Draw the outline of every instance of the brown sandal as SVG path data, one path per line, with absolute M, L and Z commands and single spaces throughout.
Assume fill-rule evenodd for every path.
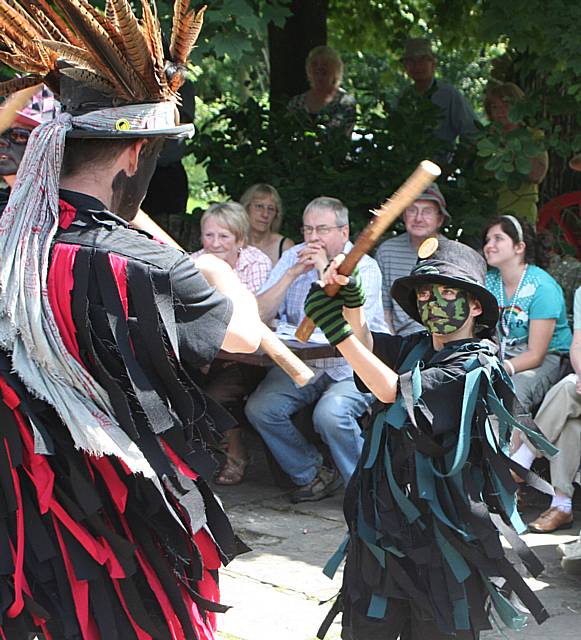
M 246 469 L 251 459 L 247 458 L 237 459 L 227 454 L 226 455 L 226 460 L 224 465 L 215 479 L 215 483 L 221 485 L 235 485 L 239 484 L 243 481 Z

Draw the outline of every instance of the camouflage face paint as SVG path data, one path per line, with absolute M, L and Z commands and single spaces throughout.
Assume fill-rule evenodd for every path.
M 419 288 L 416 292 L 418 309 L 422 323 L 431 333 L 445 335 L 455 332 L 465 324 L 469 316 L 468 294 L 464 290 L 449 287 L 445 285 L 432 285 Z

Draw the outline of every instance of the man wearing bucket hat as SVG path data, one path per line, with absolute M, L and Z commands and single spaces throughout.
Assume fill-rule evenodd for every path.
M 446 201 L 437 185 L 433 183 L 419 196 L 413 204 L 406 208 L 402 216 L 405 227 L 405 232 L 384 242 L 378 247 L 375 257 L 380 267 L 382 275 L 382 298 L 386 323 L 393 334 L 405 335 L 424 330 L 424 327 L 407 314 L 392 297 L 391 288 L 396 279 L 409 275 L 417 261 L 418 247 L 429 237 L 437 237 L 440 245 L 448 241 L 440 232 L 442 225 L 450 222 L 451 217 L 446 207 Z
M 476 131 L 476 117 L 467 99 L 454 87 L 450 84 L 435 78 L 437 60 L 432 49 L 431 41 L 427 38 L 407 38 L 402 61 L 407 74 L 413 82 L 413 86 L 406 89 L 400 98 L 400 104 L 407 100 L 428 99 L 439 109 L 441 115 L 434 131 L 435 136 L 445 142 L 450 150 L 459 138 L 463 140 L 469 139 Z
M 176 2 L 169 58 L 165 60 L 155 6 L 144 0 L 139 21 L 126 1 L 107 2 L 107 20 L 87 0 L 57 0 L 59 13 L 43 2 L 0 2 L 0 46 L 25 76 L 0 84 L 4 95 L 44 82 L 55 92 L 63 107 L 60 115 L 32 131 L 0 223 L 0 408 L 2 412 L 0 448 L 0 548 L 4 566 L 0 574 L 0 636 L 12 640 L 33 636 L 101 640 L 140 638 L 213 638 L 219 605 L 218 569 L 243 549 L 207 482 L 216 467 L 207 445 L 219 439 L 218 429 L 232 426 L 231 418 L 195 385 L 195 369 L 210 362 L 221 347 L 231 351 L 255 351 L 262 332 L 255 301 L 221 260 L 192 262 L 190 257 L 127 227 L 144 197 L 162 139 L 193 134 L 193 125 L 178 123 L 175 101 L 187 59 L 201 26 L 203 12 L 190 11 L 188 0 Z
M 516 485 L 508 471 L 515 466 L 507 454 L 512 428 L 522 429 L 549 453 L 554 451 L 531 422 L 520 425 L 507 410 L 516 400 L 509 379 L 495 354 L 496 348 L 489 339 L 497 320 L 497 301 L 484 287 L 486 264 L 481 256 L 465 245 L 450 241 L 437 248 L 437 239 L 431 238 L 419 249 L 421 259 L 409 275 L 395 281 L 391 293 L 403 309 L 428 331 L 403 337 L 368 332 L 361 306 L 365 296 L 356 273 L 349 279 L 337 274 L 338 259 L 327 271 L 324 282 L 343 285 L 336 298 L 329 298 L 318 284 L 313 286 L 305 304 L 305 311 L 355 369 L 359 389 L 372 392 L 381 403 L 367 432 L 359 464 L 346 491 L 344 510 L 349 529 L 348 541 L 329 562 L 325 571 L 331 576 L 346 551 L 347 558 L 340 596 L 318 634 L 321 639 L 338 611 L 343 611 L 343 639 L 348 640 L 424 640 L 477 639 L 481 630 L 491 628 L 489 601 L 506 624 L 516 629 L 526 621 L 499 590 L 513 590 L 540 624 L 549 614 L 508 561 L 500 541 L 501 531 L 535 576 L 543 567 L 518 536 L 525 528 L 515 507 Z M 531 474 L 526 480 L 548 491 L 550 487 Z M 489 416 L 495 415 L 500 429 L 493 429 Z

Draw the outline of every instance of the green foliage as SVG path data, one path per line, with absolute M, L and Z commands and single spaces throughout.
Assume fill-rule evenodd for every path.
M 499 182 L 508 184 L 509 189 L 515 190 L 519 188 L 531 171 L 531 159 L 541 155 L 545 150 L 542 140 L 529 129 L 523 126 L 507 132 L 495 125 L 491 125 L 482 132 L 477 143 L 477 153 L 479 157 L 484 159 L 484 169 L 492 173 Z
M 189 149 L 206 168 L 210 187 L 221 189 L 225 195 L 237 200 L 246 188 L 256 182 L 268 182 L 280 191 L 285 209 L 284 233 L 297 239 L 303 208 L 314 196 L 327 195 L 340 198 L 350 210 L 352 231 L 357 232 L 369 221 L 369 210 L 375 208 L 400 186 L 421 160 L 442 151 L 442 143 L 431 134 L 437 116 L 430 101 L 411 102 L 398 110 L 382 105 L 383 116 L 370 115 L 367 128 L 357 130 L 356 140 L 299 122 L 293 115 L 273 115 L 257 101 L 251 100 L 242 108 L 232 104 L 225 107 L 199 130 Z M 441 185 L 454 219 L 450 232 L 453 236 L 460 231 L 472 236 L 478 233 L 484 219 L 492 214 L 494 205 L 484 184 L 477 172 L 473 150 L 463 149 L 457 155 L 460 164 L 449 167 L 449 176 Z

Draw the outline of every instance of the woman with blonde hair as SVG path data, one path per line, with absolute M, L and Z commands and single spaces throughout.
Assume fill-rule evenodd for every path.
M 295 113 L 309 116 L 313 123 L 324 126 L 328 130 L 343 131 L 347 136 L 351 135 L 355 122 L 355 99 L 340 87 L 343 76 L 343 63 L 337 51 L 329 46 L 322 45 L 314 48 L 308 54 L 305 68 L 310 87 L 305 93 L 295 96 L 289 101 L 288 110 Z
M 281 198 L 275 187 L 264 183 L 257 183 L 248 188 L 241 196 L 240 201 L 248 216 L 249 224 L 249 231 L 248 244 L 259 249 L 270 258 L 273 266 L 277 263 L 283 252 L 295 244 L 292 240 L 278 233 L 281 225 L 283 214 L 283 207 Z
M 250 228 L 249 220 L 243 205 L 235 202 L 213 203 L 202 216 L 200 221 L 202 249 L 191 255 L 194 259 L 205 253 L 210 253 L 227 262 L 234 270 L 242 282 L 252 293 L 256 294 L 268 277 L 272 268 L 271 259 L 256 247 L 247 245 Z M 244 397 L 254 390 L 264 375 L 264 369 L 236 362 L 217 359 L 212 362 L 205 380 L 205 391 L 228 410 L 240 426 L 246 422 L 242 405 Z M 225 462 L 215 479 L 216 484 L 231 485 L 241 483 L 249 461 L 242 439 L 241 428 L 237 426 L 224 432 L 223 449 L 226 457 Z

